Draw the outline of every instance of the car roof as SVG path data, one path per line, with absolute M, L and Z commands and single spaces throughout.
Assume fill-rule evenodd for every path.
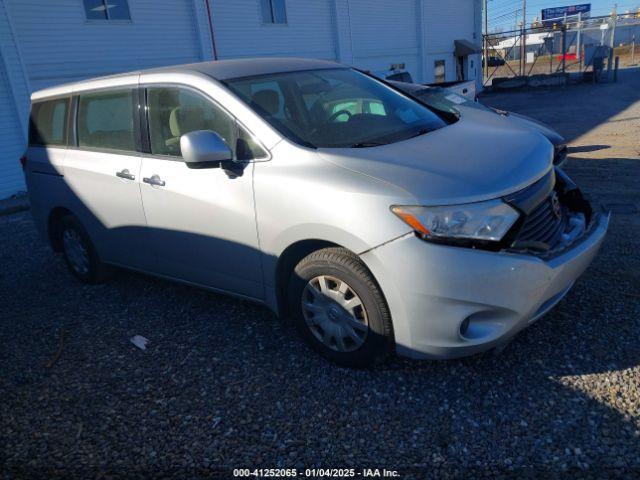
M 280 57 L 273 57 L 269 58 L 234 59 L 195 63 L 176 67 L 169 67 L 158 69 L 159 71 L 179 69 L 187 69 L 197 71 L 218 80 L 227 80 L 229 79 L 298 71 L 343 68 L 349 68 L 345 66 L 331 61 L 313 59 Z
M 178 73 L 193 72 L 206 75 L 214 79 L 222 81 L 234 78 L 239 78 L 287 72 L 343 68 L 350 68 L 335 62 L 325 60 L 289 57 L 263 57 L 257 58 L 229 59 L 161 67 L 94 78 L 53 87 L 32 93 L 32 100 L 67 94 L 75 87 L 80 87 L 87 82 L 106 81 L 118 81 L 132 76 L 149 73 Z

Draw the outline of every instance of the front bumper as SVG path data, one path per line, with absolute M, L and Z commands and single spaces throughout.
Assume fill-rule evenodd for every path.
M 361 257 L 377 279 L 385 295 L 391 311 L 398 354 L 414 358 L 449 359 L 475 354 L 504 344 L 555 305 L 567 292 L 592 261 L 600 247 L 608 227 L 609 217 L 599 215 L 594 218 L 587 232 L 572 245 L 552 258 L 544 260 L 533 255 L 479 250 L 430 244 L 410 234 L 363 253 Z M 468 327 L 463 335 L 460 326 L 468 318 Z

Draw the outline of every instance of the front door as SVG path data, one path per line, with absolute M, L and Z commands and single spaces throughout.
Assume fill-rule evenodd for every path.
M 244 169 L 236 175 L 220 168 L 208 168 L 192 169 L 182 160 L 180 148 L 180 135 L 197 130 L 213 130 L 231 146 L 234 154 L 248 160 L 250 156 L 266 155 L 237 126 L 234 119 L 202 94 L 189 89 L 178 87 L 151 87 L 146 90 L 150 154 L 142 159 L 141 189 L 150 242 L 157 257 L 157 273 L 259 299 L 263 298 L 262 275 L 255 216 L 252 180 L 253 163 L 244 163 Z

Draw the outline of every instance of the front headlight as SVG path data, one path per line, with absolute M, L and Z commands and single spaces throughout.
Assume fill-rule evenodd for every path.
M 420 206 L 392 206 L 391 211 L 417 232 L 428 238 L 439 239 L 464 239 L 494 241 L 500 241 L 518 219 L 519 213 L 501 200 L 492 200 L 490 201 L 458 205 L 432 207 Z

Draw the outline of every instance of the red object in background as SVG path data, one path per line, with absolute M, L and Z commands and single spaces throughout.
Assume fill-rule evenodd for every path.
M 573 53 L 569 53 L 564 55 L 564 59 L 567 61 L 577 60 L 577 54 Z M 557 58 L 557 59 L 560 63 L 563 59 L 563 55 L 559 55 Z

